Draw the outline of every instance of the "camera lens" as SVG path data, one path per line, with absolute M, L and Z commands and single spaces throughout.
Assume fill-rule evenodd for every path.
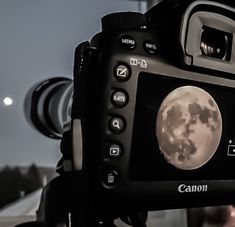
M 26 118 L 38 131 L 47 136 L 51 138 L 57 139 L 61 139 L 63 131 L 64 124 L 69 120 L 70 116 L 73 86 L 71 79 L 60 77 L 55 77 L 46 80 L 34 85 L 28 92 L 25 99 L 25 114 Z
M 229 61 L 231 56 L 231 34 L 215 29 L 207 27 L 204 27 L 204 29 L 201 36 L 201 42 L 200 47 L 202 55 L 215 58 Z

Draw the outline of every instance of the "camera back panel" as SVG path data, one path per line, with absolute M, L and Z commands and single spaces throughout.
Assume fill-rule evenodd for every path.
M 87 126 L 88 136 L 86 141 L 89 152 L 91 170 L 95 184 L 94 191 L 98 194 L 97 199 L 105 209 L 149 209 L 157 209 L 230 204 L 234 202 L 235 178 L 234 166 L 235 160 L 235 133 L 233 129 L 235 112 L 235 82 L 233 73 L 220 65 L 233 65 L 233 34 L 226 30 L 217 29 L 215 24 L 205 23 L 197 33 L 197 44 L 191 43 L 193 39 L 187 37 L 193 37 L 192 28 L 186 30 L 182 29 L 175 49 L 168 49 L 168 44 L 164 39 L 165 32 L 157 31 L 157 26 L 143 26 L 138 29 L 115 30 L 101 33 L 96 58 L 89 70 L 93 86 L 87 106 Z M 183 51 L 178 54 L 180 64 L 175 64 L 167 58 L 170 51 L 175 57 L 180 47 Z M 194 52 L 196 58 L 189 57 L 188 52 L 189 45 L 199 48 Z M 218 34 L 218 49 L 211 40 L 214 34 Z M 224 37 L 230 49 L 222 53 Z M 235 28 L 235 22 L 230 18 L 219 24 L 228 23 Z M 199 2 L 193 6 L 203 5 L 207 7 L 213 1 Z M 205 59 L 202 65 L 193 64 L 199 59 Z M 191 18 L 184 15 L 187 20 L 184 24 L 190 23 Z M 220 4 L 214 3 L 217 8 L 224 7 Z M 197 14 L 191 7 L 192 15 Z M 172 42 L 176 40 L 172 33 Z M 219 18 L 223 20 L 225 14 Z M 189 58 L 193 61 L 189 64 Z M 171 40 L 168 36 L 167 41 Z M 169 47 L 175 44 L 171 43 Z

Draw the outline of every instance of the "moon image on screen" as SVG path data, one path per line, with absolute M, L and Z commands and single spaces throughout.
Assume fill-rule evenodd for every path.
M 222 131 L 222 117 L 218 105 L 210 94 L 201 88 L 193 86 L 182 86 L 169 93 L 164 99 L 158 111 L 156 121 L 156 135 L 159 147 L 167 162 L 180 169 L 189 170 L 200 168 L 210 160 L 216 151 L 221 139 Z

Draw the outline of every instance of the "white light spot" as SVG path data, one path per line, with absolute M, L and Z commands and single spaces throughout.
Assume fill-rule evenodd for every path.
M 229 140 L 230 145 L 232 142 L 232 140 Z
M 173 143 L 174 142 L 174 138 L 172 137 L 170 137 L 169 140 L 170 143 Z
M 5 97 L 3 100 L 4 105 L 9 106 L 13 104 L 13 99 L 9 97 Z
M 231 211 L 230 215 L 232 216 L 230 217 L 235 217 L 235 211 Z

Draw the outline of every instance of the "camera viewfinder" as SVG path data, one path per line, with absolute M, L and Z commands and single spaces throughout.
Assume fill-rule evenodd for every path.
M 230 61 L 231 57 L 232 41 L 232 34 L 219 30 L 210 27 L 204 26 L 203 29 L 201 37 L 201 41 L 200 46 L 201 54 L 205 56 L 219 59 L 227 61 Z

